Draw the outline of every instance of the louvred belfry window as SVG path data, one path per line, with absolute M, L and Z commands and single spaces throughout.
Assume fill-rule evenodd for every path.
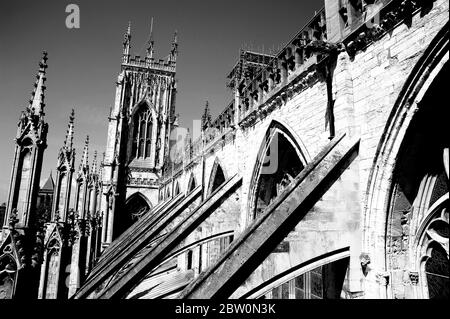
M 138 158 L 149 158 L 151 155 L 151 143 L 153 126 L 152 123 L 152 115 L 150 109 L 146 106 L 140 109 L 134 116 L 134 127 L 133 146 L 132 151 L 133 157 Z

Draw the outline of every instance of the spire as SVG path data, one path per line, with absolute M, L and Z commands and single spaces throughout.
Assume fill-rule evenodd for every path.
M 102 178 L 103 169 L 105 162 L 105 158 L 106 154 L 104 151 L 102 154 L 102 159 L 100 163 L 99 173 L 100 181 Z
M 69 117 L 69 122 L 67 131 L 66 138 L 64 145 L 67 149 L 71 150 L 73 147 L 74 126 L 74 123 L 75 113 L 73 108 Z
M 128 24 L 127 33 L 130 38 L 131 36 L 131 21 L 129 21 Z
M 177 32 L 177 31 L 174 32 L 174 37 L 172 43 L 172 45 L 169 57 L 169 62 L 173 62 L 176 63 L 178 52 Z
M 123 63 L 128 63 L 130 59 L 131 38 L 131 22 L 129 21 L 127 30 L 124 36 L 123 49 L 123 59 L 122 57 Z
M 53 191 L 55 186 L 54 181 L 52 175 L 52 170 L 48 178 L 44 184 L 41 189 L 41 191 Z
M 175 128 L 179 127 L 179 114 L 176 114 L 173 121 L 172 126 Z
M 204 130 L 210 126 L 211 124 L 211 120 L 212 120 L 209 108 L 209 103 L 207 100 L 206 103 L 203 115 L 202 116 L 202 130 Z
M 81 170 L 88 167 L 88 156 L 89 140 L 89 136 L 88 134 L 85 141 L 85 145 L 84 148 L 80 165 L 80 170 Z
M 97 173 L 97 151 L 94 152 L 92 167 L 92 173 L 95 174 Z
M 146 57 L 148 62 L 153 59 L 154 52 L 154 48 L 153 29 L 153 16 L 151 19 L 150 34 L 149 39 L 147 45 Z
M 43 55 L 41 60 L 39 63 L 39 68 L 38 72 L 36 76 L 36 80 L 32 94 L 32 96 L 29 102 L 30 103 L 29 107 L 32 114 L 40 116 L 44 114 L 44 109 L 45 105 L 44 100 L 44 93 L 46 88 L 44 84 L 46 80 L 46 76 L 47 60 L 47 52 L 43 50 Z

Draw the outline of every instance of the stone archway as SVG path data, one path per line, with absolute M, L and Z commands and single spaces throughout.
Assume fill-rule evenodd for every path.
M 217 189 L 226 181 L 227 177 L 227 176 L 218 158 L 216 158 L 211 172 L 209 181 L 208 186 L 208 191 L 207 195 L 211 194 Z
M 180 192 L 180 188 L 179 183 L 180 182 L 176 181 L 174 191 L 174 196 L 177 196 Z
M 193 191 L 197 185 L 194 174 L 192 173 L 191 173 L 188 184 L 187 189 L 187 194 Z
M 391 276 L 388 256 L 388 250 L 392 248 L 391 244 L 387 245 L 389 235 L 387 233 L 391 221 L 390 216 L 395 205 L 393 201 L 396 195 L 395 191 L 396 185 L 394 178 L 396 168 L 400 166 L 399 162 L 402 151 L 406 149 L 408 144 L 412 141 L 412 137 L 408 137 L 409 132 L 414 131 L 413 124 L 419 122 L 418 118 L 423 116 L 426 109 L 430 109 L 429 115 L 434 113 L 442 102 L 435 96 L 433 102 L 429 99 L 432 88 L 437 83 L 442 82 L 442 78 L 448 77 L 448 28 L 444 27 L 437 35 L 416 65 L 405 83 L 389 116 L 381 139 L 378 145 L 368 180 L 364 212 L 363 237 L 363 251 L 368 252 L 370 256 L 371 268 L 375 270 L 380 286 L 374 282 L 368 284 L 369 292 L 373 293 L 373 297 L 381 298 L 401 297 L 414 297 L 411 292 L 398 293 L 392 289 L 393 280 Z M 406 281 L 414 281 L 414 272 L 409 280 L 406 271 L 404 277 Z M 428 127 L 437 126 L 432 122 L 427 122 Z M 434 94 L 438 93 L 439 89 L 433 89 Z M 410 193 L 410 200 L 416 198 Z M 438 119 L 438 115 L 429 119 Z M 424 176 L 417 177 L 420 181 Z M 409 260 L 409 266 L 413 260 Z M 408 138 L 410 142 L 406 142 Z
M 264 137 L 259 150 L 252 176 L 249 190 L 248 219 L 249 222 L 258 216 L 283 190 L 298 174 L 304 167 L 306 163 L 305 157 L 296 140 L 289 130 L 284 125 L 274 120 L 270 125 Z
M 152 206 L 151 204 L 143 194 L 139 192 L 132 194 L 127 200 L 125 204 L 125 209 L 127 213 L 127 216 L 131 216 L 132 222 L 134 222 L 145 214 L 149 211 L 151 210 Z
M 434 105 L 419 110 L 410 125 L 403 140 L 393 172 L 386 231 L 386 267 L 390 276 L 389 283 L 389 295 L 393 298 L 422 298 L 448 296 L 448 285 L 444 285 L 442 281 L 448 282 L 448 203 L 449 181 L 444 162 L 449 161 L 444 154 L 448 152 L 450 144 L 447 135 L 447 127 L 445 113 L 446 108 L 438 99 L 445 88 L 441 78 L 444 74 L 448 77 L 448 71 L 444 70 L 429 89 L 422 102 L 423 105 Z M 441 273 L 437 274 L 439 267 L 447 269 L 447 274 Z M 442 251 L 444 251 L 446 262 L 442 259 Z M 426 270 L 430 267 L 435 270 Z
M 449 272 L 450 268 L 449 261 L 449 194 L 448 192 L 435 202 L 428 210 L 426 216 L 421 224 L 418 231 L 419 235 L 417 243 L 416 260 L 416 271 L 409 274 L 413 281 L 415 297 L 435 299 L 448 299 L 450 294 L 450 285 Z

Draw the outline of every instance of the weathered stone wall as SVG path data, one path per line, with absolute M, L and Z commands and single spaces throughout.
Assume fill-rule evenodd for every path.
M 402 22 L 380 38 L 352 56 L 344 51 L 339 53 L 333 70 L 332 81 L 336 135 L 345 133 L 352 138 L 361 138 L 358 157 L 323 197 L 295 228 L 286 239 L 289 244 L 288 252 L 272 253 L 233 296 L 237 297 L 254 288 L 271 278 L 315 257 L 343 248 L 349 247 L 350 265 L 347 280 L 347 297 L 360 296 L 363 291 L 367 297 L 387 297 L 383 291 L 384 280 L 378 280 L 376 274 L 383 273 L 384 267 L 380 254 L 384 254 L 379 245 L 365 245 L 364 237 L 376 237 L 384 243 L 386 234 L 376 232 L 385 221 L 373 220 L 374 224 L 363 224 L 373 212 L 367 209 L 367 199 L 374 194 L 369 194 L 370 174 L 380 141 L 386 129 L 388 119 L 406 81 L 432 40 L 448 20 L 448 0 L 437 0 L 429 12 L 416 11 L 410 23 Z M 184 241 L 185 245 L 222 231 L 235 230 L 235 239 L 252 220 L 248 210 L 253 175 L 260 146 L 268 129 L 273 121 L 279 122 L 291 132 L 300 148 L 305 166 L 328 142 L 330 133 L 325 121 L 328 103 L 327 84 L 320 76 L 307 88 L 290 96 L 264 118 L 244 127 L 237 127 L 233 134 L 227 134 L 225 138 L 208 147 L 205 156 L 204 179 L 204 190 L 208 190 L 214 163 L 220 163 L 227 179 L 238 173 L 243 179 L 242 187 L 228 199 L 194 232 Z M 202 164 L 184 172 L 180 179 L 180 185 L 187 185 L 192 170 L 198 184 L 202 183 Z M 371 272 L 365 281 L 361 268 L 360 256 L 363 252 L 371 257 Z M 389 192 L 389 184 L 383 189 L 374 191 Z M 310 74 L 318 71 L 310 69 Z M 384 194 L 379 198 L 388 198 Z

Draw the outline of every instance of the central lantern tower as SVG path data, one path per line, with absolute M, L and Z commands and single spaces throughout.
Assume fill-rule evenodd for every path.
M 166 60 L 154 58 L 154 43 L 152 30 L 148 39 L 145 57 L 135 56 L 130 56 L 131 42 L 131 29 L 130 23 L 124 36 L 122 61 L 121 68 L 116 85 L 115 103 L 110 112 L 106 152 L 103 167 L 103 193 L 101 206 L 104 216 L 102 241 L 106 246 L 123 231 L 131 225 L 137 216 L 149 210 L 158 202 L 158 182 L 162 172 L 163 166 L 169 153 L 169 136 L 175 119 L 176 73 L 176 62 L 178 53 L 177 34 L 175 33 L 172 43 L 171 50 Z

